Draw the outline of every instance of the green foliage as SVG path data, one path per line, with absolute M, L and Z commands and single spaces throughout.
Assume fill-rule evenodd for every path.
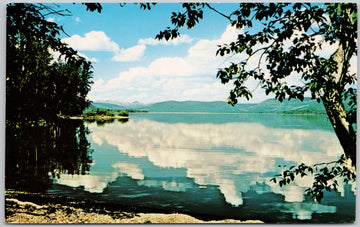
M 23 122 L 30 122 L 42 120 L 53 121 L 57 119 L 57 114 L 70 115 L 79 115 L 91 103 L 86 98 L 90 88 L 92 74 L 91 67 L 91 63 L 78 55 L 77 52 L 62 42 L 59 36 L 60 32 L 64 32 L 62 27 L 52 22 L 46 20 L 44 14 L 48 14 L 55 13 L 63 16 L 62 11 L 57 11 L 47 6 L 40 4 L 9 4 L 7 8 L 7 45 L 6 98 L 6 113 L 8 121 Z M 50 51 L 58 52 L 63 60 L 55 59 Z
M 356 174 L 348 169 L 345 165 L 345 157 L 343 154 L 338 161 L 331 162 L 327 163 L 320 163 L 310 166 L 306 165 L 303 163 L 297 166 L 292 166 L 281 174 L 278 175 L 270 180 L 275 183 L 279 183 L 280 187 L 284 186 L 293 182 L 298 175 L 302 177 L 309 175 L 314 175 L 314 180 L 313 184 L 311 188 L 306 189 L 306 193 L 311 196 L 315 198 L 319 203 L 323 197 L 323 191 L 325 190 L 329 191 L 333 190 L 337 191 L 338 182 L 338 178 L 343 179 L 345 183 L 352 182 L 356 181 Z
M 83 112 L 83 116 L 86 117 L 103 116 L 113 116 L 117 115 L 120 116 L 124 116 L 128 117 L 129 115 L 128 111 L 126 110 L 119 110 L 117 111 L 105 108 L 96 108 L 95 110 L 91 109 L 88 109 Z
M 193 28 L 198 22 L 199 24 L 199 20 L 203 19 L 203 8 L 205 7 L 206 3 L 183 3 L 182 6 L 183 7 L 185 11 L 183 12 L 172 12 L 171 21 L 171 22 L 174 26 L 174 28 L 166 27 L 168 28 L 163 31 L 159 31 L 161 32 L 157 35 L 156 34 L 156 39 L 160 39 L 159 40 L 163 39 L 167 40 L 176 38 L 181 35 L 180 34 L 178 30 L 182 27 L 186 26 L 189 29 Z
M 118 116 L 121 116 L 128 117 L 129 115 L 128 111 L 124 110 L 121 110 L 118 114 Z
M 88 109 L 83 112 L 83 116 L 87 117 L 94 116 L 96 115 L 96 111 L 89 109 Z
M 100 108 L 98 108 L 96 112 L 97 115 L 112 116 L 116 115 L 115 114 L 114 111 L 106 109 Z
M 81 3 L 86 6 L 86 10 L 91 12 L 96 11 L 99 13 L 101 13 L 102 9 L 102 7 L 100 3 Z M 156 5 L 156 3 L 134 3 L 140 5 L 140 9 L 146 10 L 150 10 L 152 6 Z M 126 5 L 126 3 L 120 3 L 121 8 L 122 7 Z
M 100 3 L 81 3 L 86 6 L 86 10 L 90 11 L 92 12 L 96 10 L 97 11 L 99 12 L 97 13 L 101 13 L 102 9 L 102 7 Z

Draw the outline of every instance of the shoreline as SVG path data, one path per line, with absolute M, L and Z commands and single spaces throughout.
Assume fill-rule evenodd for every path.
M 69 119 L 76 120 L 102 120 L 119 119 L 129 119 L 129 117 L 123 116 L 91 116 L 87 117 L 81 116 L 73 116 L 69 117 Z
M 249 220 L 221 219 L 214 217 L 200 218 L 195 215 L 177 213 L 165 213 L 157 210 L 152 211 L 145 209 L 139 209 L 135 207 L 126 207 L 122 208 L 121 205 L 108 204 L 98 201 L 81 201 L 66 197 L 52 196 L 39 193 L 34 193 L 21 191 L 5 190 L 5 222 L 8 223 L 60 223 L 58 224 L 69 223 L 77 224 L 84 223 L 102 224 L 109 223 L 141 223 L 145 224 L 150 223 L 234 223 L 264 223 L 259 220 Z
M 131 117 L 127 116 L 117 116 L 119 115 L 109 116 L 102 115 L 94 116 L 64 116 L 62 115 L 58 117 L 63 119 L 80 120 L 102 120 L 119 119 L 128 119 Z

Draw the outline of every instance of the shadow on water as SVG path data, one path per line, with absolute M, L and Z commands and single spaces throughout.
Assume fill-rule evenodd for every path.
M 71 120 L 64 120 L 56 124 L 51 124 L 43 126 L 23 126 L 15 125 L 6 127 L 6 162 L 5 183 L 6 189 L 10 189 L 23 190 L 37 192 L 44 192 L 52 183 L 51 177 L 58 178 L 61 173 L 76 174 L 84 174 L 88 172 L 92 161 L 90 144 L 85 136 L 90 132 L 85 126 L 83 121 Z

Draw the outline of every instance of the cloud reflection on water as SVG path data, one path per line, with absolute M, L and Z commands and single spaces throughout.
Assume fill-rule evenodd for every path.
M 279 171 L 275 159 L 282 159 L 289 162 L 313 164 L 320 160 L 324 162 L 336 160 L 341 153 L 341 148 L 335 136 L 332 132 L 316 130 L 290 129 L 279 129 L 269 128 L 257 123 L 193 124 L 180 123 L 170 124 L 143 119 L 136 122 L 132 121 L 120 127 L 116 124 L 110 124 L 98 129 L 94 124 L 88 126 L 92 132 L 91 136 L 94 142 L 100 145 L 104 142 L 117 147 L 120 152 L 125 153 L 132 157 L 145 157 L 156 166 L 163 168 L 186 168 L 187 176 L 194 179 L 197 184 L 204 185 L 219 185 L 227 200 L 234 205 L 241 205 L 241 195 L 237 192 L 246 190 L 248 188 L 235 188 L 234 176 L 243 174 L 247 172 L 256 173 L 260 175 L 272 171 Z M 226 167 L 226 171 L 221 169 Z
M 100 146 L 107 144 L 116 147 L 119 152 L 135 158 L 145 158 L 158 168 L 185 168 L 187 178 L 191 178 L 200 186 L 213 185 L 217 186 L 227 202 L 235 207 L 243 204 L 243 193 L 249 191 L 250 186 L 260 182 L 269 182 L 269 173 L 279 172 L 278 163 L 291 165 L 300 163 L 313 164 L 319 161 L 326 162 L 336 160 L 342 154 L 341 147 L 334 133 L 330 131 L 320 130 L 277 128 L 266 127 L 262 124 L 256 123 L 233 122 L 220 124 L 204 123 L 198 124 L 176 123 L 172 124 L 145 119 L 135 120 L 130 120 L 127 124 L 121 125 L 117 123 L 104 125 L 106 127 L 98 127 L 94 124 L 88 124 L 91 134 L 92 142 Z M 114 180 L 120 174 L 124 174 L 136 180 L 139 185 L 162 188 L 171 191 L 185 191 L 194 186 L 172 181 L 147 179 L 141 165 L 123 162 L 113 163 L 109 160 L 114 170 L 106 180 Z M 281 188 L 275 184 L 268 184 L 271 186 L 257 193 L 272 192 L 284 195 L 286 201 L 296 204 L 303 201 L 304 189 L 312 185 L 312 178 L 304 177 L 297 180 L 294 184 Z M 311 218 L 312 210 L 309 215 L 301 208 L 291 212 L 304 219 Z M 333 208 L 318 206 L 316 212 L 334 212 Z M 94 178 L 93 181 L 100 181 L 97 187 L 106 186 L 103 178 Z M 62 176 L 59 180 L 59 183 L 69 184 L 69 179 Z M 80 180 L 83 176 L 78 176 L 78 184 L 87 184 L 85 180 Z M 91 182 L 84 189 L 90 189 L 97 183 Z M 283 208 L 289 211 L 296 208 Z M 73 180 L 71 185 L 75 185 Z

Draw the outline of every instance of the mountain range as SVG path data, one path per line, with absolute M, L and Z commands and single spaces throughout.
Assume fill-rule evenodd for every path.
M 143 104 L 138 102 L 128 103 L 122 103 L 114 101 L 109 101 L 93 102 L 89 108 L 92 109 L 97 108 L 101 108 L 117 110 L 129 110 L 155 112 L 193 112 L 216 113 L 277 113 L 300 114 L 324 114 L 326 113 L 322 103 L 317 103 L 317 101 L 306 97 L 303 102 L 296 99 L 280 101 L 273 99 L 269 99 L 257 104 L 237 104 L 232 106 L 226 102 L 220 101 L 205 102 L 201 101 L 167 101 L 149 104 Z

